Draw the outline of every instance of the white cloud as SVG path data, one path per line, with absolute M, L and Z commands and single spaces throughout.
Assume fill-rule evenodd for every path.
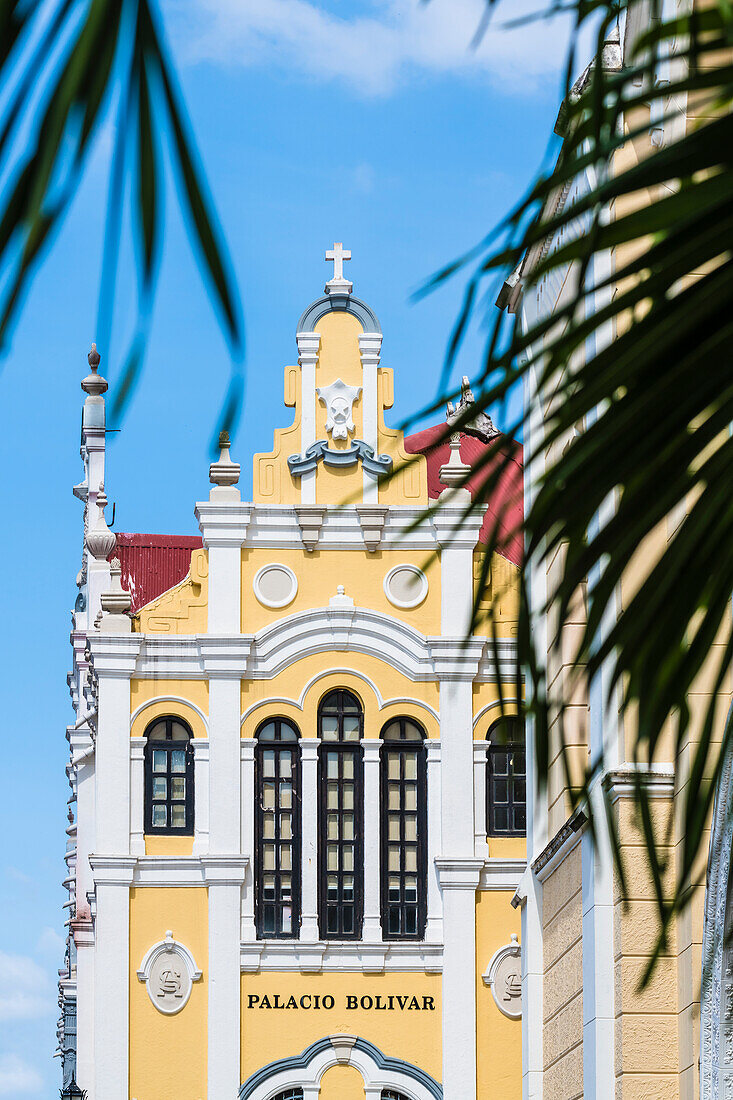
M 485 10 L 485 0 L 371 0 L 353 15 L 355 4 L 339 5 L 351 15 L 335 14 L 316 0 L 178 0 L 176 12 L 187 23 L 186 31 L 177 35 L 181 48 L 190 60 L 209 60 L 249 66 L 278 66 L 344 84 L 367 96 L 386 95 L 415 73 L 477 75 L 514 90 L 535 90 L 539 81 L 547 77 L 557 78 L 564 65 L 568 24 L 556 18 L 551 22 L 534 22 L 517 29 L 505 30 L 499 23 L 539 9 L 538 0 L 513 0 L 500 5 L 488 29 L 475 50 L 470 47 Z
M 44 969 L 30 957 L 0 952 L 0 972 L 3 976 L 3 982 L 0 991 L 0 1021 L 16 1021 L 24 1019 L 37 1019 L 56 1012 L 56 997 L 50 978 Z M 0 1082 L 4 1075 L 0 1069 Z
M 0 1054 L 0 1096 L 14 1097 L 20 1095 L 40 1095 L 44 1089 L 43 1079 L 33 1067 L 12 1053 Z

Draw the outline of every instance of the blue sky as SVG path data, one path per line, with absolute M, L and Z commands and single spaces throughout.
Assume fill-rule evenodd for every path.
M 383 363 L 396 371 L 396 419 L 419 409 L 432 396 L 461 292 L 460 280 L 415 305 L 409 294 L 437 268 L 476 242 L 518 197 L 544 153 L 557 109 L 565 41 L 561 27 L 489 32 L 478 51 L 468 50 L 483 0 L 257 0 L 168 0 L 161 6 L 242 294 L 247 328 L 247 398 L 232 454 L 243 466 L 243 491 L 251 490 L 251 453 L 270 448 L 273 428 L 291 418 L 282 403 L 283 366 L 295 360 L 295 326 L 302 310 L 321 293 L 328 274 L 323 251 L 338 239 L 353 251 L 347 274 L 380 318 L 384 332 Z M 67 752 L 64 730 L 72 715 L 65 680 L 70 658 L 68 635 L 80 554 L 82 512 L 70 489 L 81 477 L 78 444 L 83 375 L 95 325 L 111 126 L 103 131 L 70 215 L 37 276 L 0 377 L 0 488 L 5 531 L 0 553 L 6 612 L 5 832 L 0 964 L 5 978 L 0 996 L 0 1097 L 50 1097 L 58 1086 L 58 1063 L 51 1058 L 55 1043 L 55 968 L 61 964 Z M 116 530 L 196 533 L 193 504 L 207 493 L 208 443 L 226 389 L 228 354 L 201 283 L 171 191 L 168 197 L 164 256 L 145 374 L 108 453 L 107 493 L 116 504 Z M 112 384 L 132 324 L 133 280 L 128 256 L 120 278 L 112 347 L 101 347 L 102 371 Z M 468 341 L 460 371 L 474 375 L 479 363 L 480 333 Z M 520 11 L 520 0 L 505 0 L 506 17 Z

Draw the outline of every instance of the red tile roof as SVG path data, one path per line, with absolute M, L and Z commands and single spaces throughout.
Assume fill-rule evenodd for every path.
M 499 535 L 499 553 L 517 566 L 522 560 L 523 542 L 520 528 L 523 518 L 523 447 L 510 437 L 504 437 L 495 457 L 466 484 L 475 497 L 490 472 L 500 460 L 500 455 L 509 456 L 510 460 L 502 474 L 488 507 L 478 540 L 487 543 L 490 531 L 497 527 Z M 450 456 L 449 437 L 444 423 L 428 428 L 405 438 L 405 449 L 410 453 L 421 453 L 426 456 L 428 471 L 428 493 L 431 500 L 438 497 L 445 487 L 439 480 L 439 468 L 447 463 Z M 462 462 L 474 467 L 489 448 L 496 445 L 494 441 L 488 444 L 475 436 L 461 433 L 460 454 Z
M 123 588 L 131 593 L 133 614 L 148 603 L 183 580 L 189 571 L 192 551 L 202 547 L 201 536 L 181 536 L 135 533 L 117 533 L 117 547 L 113 554 L 119 558 L 122 570 L 121 580 Z

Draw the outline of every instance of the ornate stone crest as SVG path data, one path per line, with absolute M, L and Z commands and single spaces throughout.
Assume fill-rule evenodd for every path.
M 326 429 L 333 440 L 348 440 L 350 434 L 354 434 L 355 428 L 353 417 L 353 403 L 359 397 L 362 388 L 350 386 L 339 379 L 326 387 L 318 388 L 317 393 L 320 401 L 326 408 L 327 414 Z
M 489 986 L 497 1006 L 503 1014 L 512 1019 L 519 1019 L 522 1014 L 521 949 L 516 933 L 511 935 L 511 942 L 500 948 L 493 956 L 483 976 L 484 983 Z
M 147 991 L 153 1005 L 160 1013 L 171 1015 L 178 1013 L 186 1004 L 191 994 L 193 982 L 200 980 L 202 973 L 196 966 L 194 959 L 189 950 L 182 944 L 173 939 L 172 932 L 168 930 L 164 941 L 157 943 L 148 951 L 137 973 L 138 979 L 146 983 Z

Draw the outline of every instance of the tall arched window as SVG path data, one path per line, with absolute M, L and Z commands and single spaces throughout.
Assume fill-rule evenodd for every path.
M 176 716 L 168 716 L 154 720 L 146 730 L 145 765 L 145 789 L 144 826 L 146 834 L 192 835 L 194 830 L 194 773 L 193 749 L 191 745 L 191 731 L 187 724 Z
M 381 902 L 383 935 L 388 939 L 404 938 L 413 939 L 421 938 L 424 934 L 427 911 L 426 888 L 427 866 L 426 764 L 423 729 L 409 719 L 399 718 L 389 723 L 382 731 L 381 766 Z
M 297 729 L 285 719 L 275 718 L 262 725 L 257 732 L 255 821 L 256 837 L 256 923 L 258 938 L 285 938 L 297 936 L 300 917 L 300 761 Z
M 487 756 L 486 794 L 487 800 L 487 835 L 492 836 L 524 836 L 526 832 L 526 760 L 524 720 L 518 716 L 503 716 L 493 722 L 487 732 L 487 739 L 490 743 Z
M 360 937 L 363 909 L 363 855 L 362 840 L 363 796 L 361 739 L 363 732 L 363 713 L 360 703 L 350 692 L 340 689 L 325 696 L 319 708 L 319 734 L 321 741 L 319 754 L 319 915 L 321 938 L 349 939 Z

